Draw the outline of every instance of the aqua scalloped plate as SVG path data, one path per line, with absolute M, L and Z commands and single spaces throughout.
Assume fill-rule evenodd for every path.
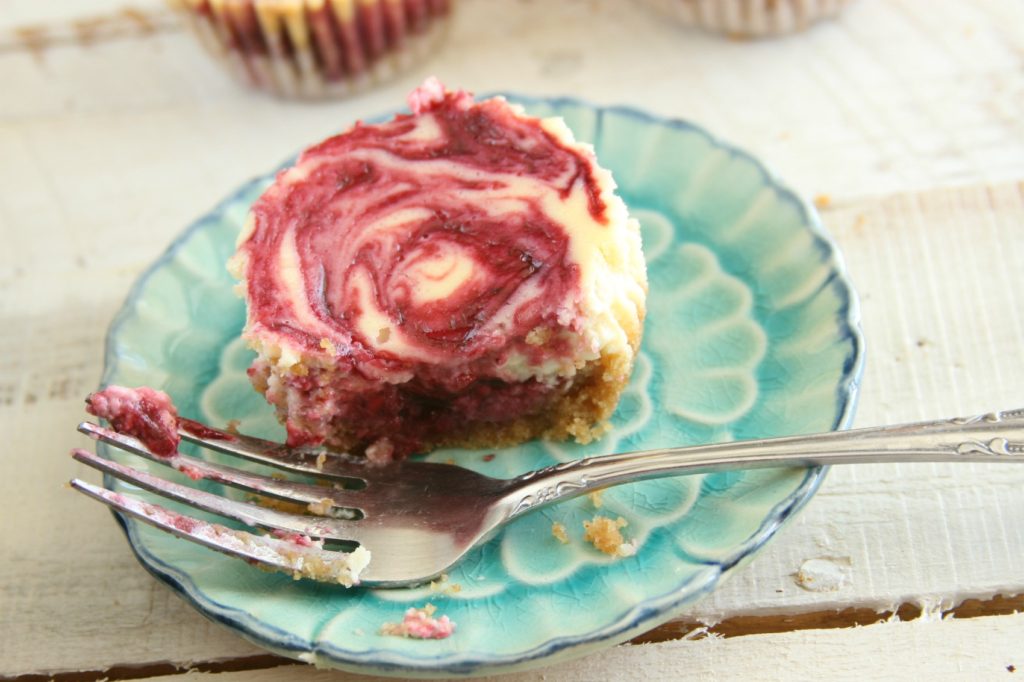
M 826 472 L 814 467 L 686 476 L 622 486 L 605 492 L 601 509 L 585 497 L 519 519 L 461 563 L 449 578 L 461 591 L 347 589 L 267 573 L 131 521 L 120 519 L 139 561 L 203 613 L 267 649 L 321 666 L 404 676 L 493 674 L 553 663 L 621 642 L 668 620 L 710 591 L 765 544 L 814 493 Z M 430 456 L 503 477 L 582 455 L 844 428 L 851 420 L 863 358 L 856 300 L 836 250 L 813 211 L 748 154 L 719 141 L 694 125 L 624 108 L 599 108 L 574 100 L 512 97 L 535 115 L 563 115 L 581 140 L 593 142 L 602 164 L 612 169 L 624 198 L 642 224 L 651 285 L 643 350 L 608 437 L 590 446 L 530 442 L 485 462 L 481 452 L 443 451 Z M 254 179 L 186 231 L 135 285 L 109 333 L 104 383 L 156 386 L 168 392 L 185 415 L 220 424 L 236 418 L 246 432 L 281 438 L 271 410 L 250 387 L 244 371 L 252 357 L 238 340 L 245 310 L 224 267 L 249 205 L 273 177 Z M 419 641 L 378 635 L 382 623 L 399 620 L 406 608 L 430 602 L 457 623 L 455 635 L 443 641 Z M 597 514 L 627 519 L 626 535 L 639 546 L 634 557 L 611 560 L 582 541 L 582 521 Z M 555 520 L 569 528 L 570 544 L 561 544 L 550 533 Z

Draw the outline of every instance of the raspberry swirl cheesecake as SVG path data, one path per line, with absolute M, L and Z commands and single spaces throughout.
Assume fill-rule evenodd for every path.
M 318 444 L 365 454 L 381 461 L 442 446 L 494 447 L 539 437 L 588 441 L 601 433 L 631 373 L 641 336 L 647 284 L 639 228 L 618 196 L 610 173 L 597 165 L 592 148 L 576 142 L 562 119 L 534 119 L 500 97 L 476 103 L 468 93 L 448 91 L 434 78 L 409 96 L 410 112 L 378 125 L 360 124 L 305 151 L 254 204 L 229 268 L 241 283 L 249 307 L 244 335 L 258 355 L 248 373 L 287 427 L 289 445 Z

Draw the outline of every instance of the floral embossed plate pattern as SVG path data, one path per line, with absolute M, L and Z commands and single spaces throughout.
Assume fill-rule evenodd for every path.
M 516 521 L 462 562 L 448 577 L 459 589 L 347 589 L 270 574 L 123 518 L 129 542 L 143 564 L 205 614 L 270 650 L 321 665 L 382 674 L 482 674 L 504 672 L 573 657 L 624 640 L 660 624 L 708 592 L 767 541 L 815 491 L 825 471 L 796 468 L 686 476 L 626 485 L 606 491 L 600 509 L 589 497 L 550 507 Z M 535 115 L 563 115 L 580 140 L 593 142 L 601 163 L 613 171 L 624 199 L 641 221 L 651 284 L 643 349 L 608 436 L 588 446 L 534 442 L 485 458 L 487 452 L 446 450 L 430 454 L 501 478 L 584 455 L 841 428 L 850 422 L 863 357 L 856 302 L 833 245 L 822 232 L 813 211 L 775 180 L 757 161 L 691 125 L 623 108 L 597 108 L 575 100 L 514 98 Z M 246 185 L 184 233 L 135 286 L 109 333 L 105 383 L 158 386 L 172 396 L 182 414 L 218 424 L 237 419 L 243 432 L 282 439 L 270 407 L 251 388 L 244 372 L 252 357 L 238 338 L 246 312 L 224 267 L 249 206 L 271 179 L 270 174 Z M 400 620 L 406 608 L 431 603 L 457 623 L 455 635 L 443 641 L 420 641 L 379 635 L 382 623 Z M 628 521 L 624 534 L 638 546 L 634 557 L 612 559 L 584 542 L 582 522 L 598 514 Z M 567 528 L 570 543 L 562 544 L 550 531 L 556 520 Z

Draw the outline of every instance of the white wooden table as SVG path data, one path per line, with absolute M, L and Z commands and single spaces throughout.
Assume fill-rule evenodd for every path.
M 85 394 L 99 382 L 104 329 L 139 272 L 190 222 L 247 178 L 266 171 L 298 149 L 363 117 L 389 110 L 423 77 L 433 72 L 460 88 L 575 95 L 600 103 L 624 103 L 695 121 L 768 162 L 795 188 L 821 202 L 825 224 L 840 244 L 861 297 L 868 354 L 856 426 L 944 417 L 1024 405 L 1024 6 L 1019 0 L 857 0 L 839 21 L 782 41 L 743 43 L 679 29 L 623 0 L 524 1 L 464 0 L 445 47 L 430 63 L 388 85 L 351 100 L 320 105 L 285 103 L 243 90 L 211 64 L 156 0 L 136 0 L 127 14 L 122 0 L 0 0 L 0 426 L 3 430 L 0 529 L 0 676 L 29 679 L 319 680 L 364 679 L 306 668 L 265 654 L 193 611 L 139 567 L 107 511 L 60 487 L 80 471 L 68 457 Z M 742 573 L 679 620 L 629 644 L 583 660 L 505 679 L 1008 679 L 1024 674 L 1024 608 L 1024 468 L 971 465 L 881 465 L 835 469 L 807 510 Z M 814 592 L 797 583 L 797 572 L 819 565 L 845 577 L 836 589 Z

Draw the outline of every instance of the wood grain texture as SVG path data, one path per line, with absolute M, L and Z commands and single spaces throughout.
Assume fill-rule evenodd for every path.
M 1020 675 L 1010 671 L 1024 667 L 1020 635 L 1024 622 L 1024 614 L 940 623 L 895 621 L 856 629 L 805 631 L 724 639 L 712 638 L 620 647 L 590 656 L 582 661 L 556 665 L 540 671 L 501 676 L 502 682 L 540 682 L 553 679 L 562 682 L 631 679 L 655 682 L 746 680 L 912 680 L 1004 680 L 1012 682 Z M 334 671 L 320 671 L 304 666 L 288 666 L 252 672 L 208 674 L 199 673 L 151 678 L 153 682 L 368 682 L 379 678 Z
M 1024 251 L 1024 195 L 1019 183 L 900 195 L 824 210 L 824 221 L 841 245 L 854 283 L 860 293 L 865 334 L 869 344 L 856 426 L 864 426 L 979 413 L 1024 405 L 1024 367 L 1019 359 L 1021 312 L 1019 292 L 1024 290 L 1024 273 L 1011 265 Z M 784 540 L 690 613 L 711 623 L 741 608 L 747 613 L 769 613 L 796 608 L 842 608 L 852 602 L 881 611 L 916 602 L 928 609 L 948 608 L 965 598 L 1024 593 L 1024 577 L 1018 565 L 1024 553 L 1024 495 L 1024 471 L 1019 467 L 952 464 L 882 464 L 833 468 L 818 494 L 784 534 Z M 808 559 L 829 559 L 847 569 L 850 578 L 838 591 L 808 592 L 793 579 Z
M 185 226 L 252 175 L 268 171 L 299 148 L 363 117 L 393 109 L 420 78 L 434 71 L 452 84 L 483 91 L 502 89 L 539 94 L 570 94 L 601 103 L 624 103 L 696 121 L 770 162 L 799 192 L 822 200 L 824 223 L 840 243 L 861 301 L 869 352 L 857 426 L 948 416 L 1024 405 L 1020 291 L 1024 291 L 1024 69 L 1024 6 L 1016 0 L 934 0 L 923 13 L 915 0 L 859 0 L 836 22 L 784 41 L 739 44 L 669 25 L 631 3 L 610 0 L 512 3 L 464 0 L 445 47 L 429 64 L 357 99 L 320 105 L 284 103 L 242 90 L 208 62 L 189 35 L 171 28 L 84 44 L 66 40 L 37 53 L 27 49 L 0 49 L 0 204 L 0 419 L 7 436 L 0 489 L 9 510 L 0 515 L 0 675 L 259 657 L 261 651 L 199 616 L 138 566 L 107 512 L 61 488 L 66 479 L 83 473 L 65 454 L 82 441 L 72 429 L 83 416 L 81 400 L 100 378 L 104 330 L 137 275 Z M 712 624 L 855 610 L 917 609 L 922 623 L 815 634 L 791 633 L 627 648 L 557 671 L 571 679 L 633 665 L 656 679 L 672 679 L 681 660 L 702 675 L 730 663 L 741 667 L 783 652 L 777 673 L 816 674 L 804 665 L 834 654 L 850 674 L 875 644 L 892 661 L 918 661 L 967 641 L 983 653 L 948 660 L 986 676 L 1003 641 L 1024 641 L 1020 616 L 979 619 L 996 634 L 990 643 L 973 622 L 932 621 L 934 616 L 964 600 L 1024 594 L 1019 562 L 1024 553 L 1024 471 L 979 465 L 878 465 L 834 470 L 810 506 L 745 570 L 682 617 L 682 622 Z M 0 33 L 27 24 L 64 25 L 78 17 L 117 12 L 122 4 L 101 0 L 19 1 L 5 7 Z M 847 578 L 837 590 L 808 591 L 794 577 L 812 558 L 833 563 Z M 157 0 L 136 0 L 133 6 L 158 12 Z M 920 670 L 949 674 L 941 659 Z

